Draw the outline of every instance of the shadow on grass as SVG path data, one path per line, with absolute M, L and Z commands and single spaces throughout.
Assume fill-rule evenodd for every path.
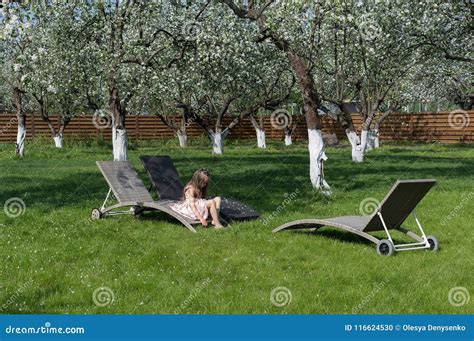
M 333 228 L 323 228 L 325 227 L 312 231 L 306 230 L 302 230 L 288 231 L 289 233 L 293 233 L 310 236 L 317 237 L 325 238 L 329 240 L 335 240 L 346 243 L 366 245 L 366 246 L 375 247 L 374 243 L 364 238 L 350 232 L 340 231 Z M 406 241 L 392 236 L 392 238 L 395 244 L 401 243 Z M 375 238 L 384 239 L 385 237 L 380 238 L 374 235 Z
M 314 191 L 310 186 L 308 177 L 309 169 L 307 153 L 288 155 L 257 155 L 243 156 L 227 155 L 222 157 L 210 156 L 189 157 L 181 154 L 173 157 L 174 161 L 184 184 L 197 168 L 205 167 L 211 170 L 211 180 L 210 193 L 234 198 L 247 203 L 261 212 L 271 212 L 283 201 L 286 195 L 300 189 L 303 196 L 294 198 L 295 203 L 308 197 Z M 374 155 L 375 164 L 369 164 L 355 165 L 349 160 L 345 161 L 346 154 L 335 155 L 332 165 L 328 167 L 327 177 L 334 189 L 341 192 L 368 191 L 373 190 L 378 192 L 382 188 L 389 189 L 393 181 L 399 178 L 418 178 L 454 176 L 461 178 L 472 177 L 465 169 L 474 169 L 474 161 L 467 159 L 457 159 L 454 163 L 452 157 L 437 157 L 410 155 L 395 156 L 391 155 Z M 99 171 L 78 171 L 73 168 L 62 168 L 54 178 L 48 178 L 40 172 L 48 172 L 47 168 L 37 173 L 28 174 L 28 165 L 23 164 L 21 173 L 15 176 L 9 175 L 1 177 L 5 185 L 0 197 L 1 203 L 12 197 L 22 197 L 30 208 L 39 205 L 57 209 L 80 205 L 92 201 L 97 201 L 96 206 L 100 206 L 109 188 Z M 147 188 L 150 182 L 140 164 L 133 162 Z M 33 172 L 37 172 L 42 160 L 34 160 L 30 162 Z M 407 169 L 406 165 L 418 161 L 421 165 L 415 169 Z M 322 200 L 316 196 L 310 200 Z M 92 161 L 86 160 L 87 164 L 93 165 Z M 399 167 L 392 165 L 399 162 Z
M 303 235 L 312 236 L 316 238 L 325 238 L 329 240 L 336 240 L 342 242 L 352 243 L 357 244 L 374 245 L 373 243 L 366 239 L 351 233 L 347 232 L 339 231 L 332 228 L 324 228 L 324 227 L 313 231 L 307 230 L 296 230 L 289 233 L 294 233 Z

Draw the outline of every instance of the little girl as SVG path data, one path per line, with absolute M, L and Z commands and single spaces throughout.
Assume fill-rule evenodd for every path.
M 210 175 L 206 169 L 199 169 L 193 174 L 192 178 L 185 187 L 183 191 L 183 201 L 170 206 L 173 210 L 189 218 L 199 220 L 203 226 L 209 225 L 207 221 L 209 210 L 212 218 L 212 224 L 217 230 L 223 227 L 219 220 L 219 213 L 221 202 L 221 198 L 219 197 L 207 200 L 207 192 Z

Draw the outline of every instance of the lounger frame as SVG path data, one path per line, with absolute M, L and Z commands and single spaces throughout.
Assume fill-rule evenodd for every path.
M 388 240 L 394 245 L 395 251 L 403 251 L 421 249 L 429 249 L 431 246 L 419 220 L 417 217 L 415 210 L 412 213 L 414 218 L 421 233 L 421 236 L 420 236 L 409 230 L 401 226 L 395 229 L 409 236 L 418 242 L 413 243 L 399 244 L 395 244 L 391 236 L 390 231 L 387 227 L 382 215 L 379 211 L 377 213 L 384 227 Z
M 289 229 L 295 229 L 299 227 L 298 229 L 309 229 L 313 231 L 317 230 L 322 227 L 328 226 L 340 229 L 357 235 L 377 244 L 382 240 L 368 233 L 344 224 L 339 224 L 329 219 L 303 219 L 290 222 L 280 226 L 272 231 L 275 233 Z M 414 210 L 413 215 L 415 220 L 421 233 L 421 237 L 412 231 L 400 226 L 401 227 L 394 229 L 407 235 L 416 241 L 415 243 L 401 244 L 395 244 L 389 229 L 386 226 L 383 216 L 379 212 L 377 213 L 384 227 L 387 238 L 394 246 L 396 251 L 430 248 L 430 246 L 421 224 Z
M 438 247 L 436 238 L 426 235 L 414 208 L 416 205 L 436 182 L 433 178 L 425 180 L 401 180 L 397 181 L 376 210 L 371 216 L 347 216 L 323 219 L 305 219 L 289 222 L 274 229 L 274 233 L 285 230 L 296 229 L 309 229 L 314 231 L 324 226 L 328 226 L 340 229 L 355 234 L 368 240 L 378 245 L 386 240 L 378 238 L 368 233 L 374 231 L 384 231 L 387 239 L 393 246 L 394 251 L 402 251 L 433 248 L 433 242 L 436 243 L 435 250 Z M 395 244 L 390 230 L 395 230 L 405 234 L 416 241 L 411 243 Z M 411 185 L 414 189 L 411 197 L 407 199 L 408 204 L 400 204 L 400 216 L 396 215 L 398 208 L 396 204 L 401 192 L 406 191 Z M 418 234 L 402 226 L 406 218 L 409 214 L 412 214 L 420 233 Z M 384 209 L 388 217 L 383 214 Z M 391 224 L 387 223 L 389 220 Z
M 154 202 L 136 202 L 132 201 L 128 202 L 119 202 L 115 204 L 110 206 L 106 206 L 107 202 L 109 201 L 112 191 L 110 188 L 107 196 L 103 204 L 99 210 L 102 217 L 120 215 L 128 214 L 129 215 L 138 215 L 142 212 L 148 209 L 151 210 L 157 210 L 163 212 L 176 219 L 191 231 L 195 233 L 198 231 L 192 226 L 201 223 L 198 221 L 188 219 L 158 201 Z M 122 210 L 116 211 L 121 208 L 130 208 L 127 210 Z M 166 203 L 170 203 L 167 200 Z

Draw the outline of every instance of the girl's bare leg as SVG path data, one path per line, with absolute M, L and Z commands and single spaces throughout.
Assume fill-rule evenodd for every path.
M 218 215 L 219 215 L 220 211 L 221 203 L 221 197 L 216 197 L 213 199 L 216 205 L 216 207 Z
M 212 223 L 215 227 L 216 228 L 221 228 L 223 227 L 220 222 L 217 210 L 216 203 L 214 200 L 208 200 L 206 203 L 211 215 L 212 219 Z

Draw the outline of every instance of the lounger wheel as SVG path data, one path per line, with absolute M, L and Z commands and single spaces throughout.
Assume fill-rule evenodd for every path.
M 431 251 L 438 251 L 439 249 L 439 242 L 436 237 L 432 236 L 428 236 L 427 239 L 428 242 L 430 246 L 429 249 Z
M 395 248 L 392 242 L 388 240 L 384 239 L 378 242 L 376 248 L 378 255 L 385 256 L 390 256 L 394 254 L 395 250 Z
M 91 212 L 91 219 L 94 220 L 98 220 L 102 218 L 103 216 L 102 212 L 97 208 L 94 208 Z

